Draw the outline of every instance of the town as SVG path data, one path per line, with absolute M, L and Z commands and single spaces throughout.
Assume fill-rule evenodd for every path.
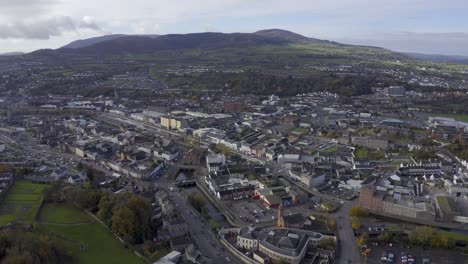
M 0 121 L 0 225 L 13 225 L 21 223 L 33 226 L 76 251 L 85 251 L 93 244 L 75 245 L 81 239 L 70 234 L 73 225 L 101 223 L 137 254 L 128 251 L 128 264 L 141 259 L 153 263 L 451 263 L 464 263 L 468 249 L 468 122 L 466 115 L 440 113 L 438 106 L 427 108 L 432 102 L 448 102 L 468 97 L 464 82 L 447 83 L 442 78 L 388 71 L 384 79 L 393 78 L 409 83 L 419 82 L 439 87 L 457 87 L 456 91 L 407 89 L 404 85 L 387 85 L 383 82 L 362 95 L 345 96 L 329 91 L 302 93 L 291 96 L 276 95 L 240 94 L 222 89 L 203 89 L 192 94 L 150 76 L 158 74 L 176 76 L 204 72 L 213 72 L 213 68 L 187 67 L 182 70 L 167 70 L 155 73 L 137 69 L 131 72 L 89 72 L 75 73 L 55 68 L 49 70 L 53 77 L 31 81 L 16 93 L 4 92 L 0 98 L 0 107 L 3 114 Z M 46 83 L 70 84 L 70 91 L 86 85 L 86 94 L 58 94 L 46 89 Z M 5 79 L 12 81 L 2 83 L 4 90 L 13 82 L 22 83 L 21 77 L 8 72 L 28 65 L 11 65 L 1 69 Z M 349 67 L 319 66 L 313 70 L 346 74 L 358 71 Z M 126 206 L 111 212 L 104 209 L 120 203 Z M 243 71 L 223 69 L 225 73 L 239 73 Z M 135 222 L 125 221 L 135 212 Z M 149 220 L 148 227 L 143 224 L 144 216 Z M 359 69 L 364 75 L 369 69 Z M 98 87 L 110 87 L 103 92 Z M 74 217 L 65 219 L 73 211 Z

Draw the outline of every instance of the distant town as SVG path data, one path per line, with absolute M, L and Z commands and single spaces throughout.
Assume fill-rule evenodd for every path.
M 115 75 L 111 80 L 120 83 L 113 88 L 111 96 L 46 95 L 29 97 L 9 95 L 0 98 L 0 106 L 5 114 L 1 119 L 0 138 L 0 155 L 1 159 L 0 190 L 2 198 L 0 224 L 7 225 L 39 223 L 50 235 L 65 236 L 52 227 L 59 219 L 49 220 L 48 210 L 62 210 L 74 185 L 83 193 L 73 202 L 78 210 L 86 210 L 92 222 L 101 221 L 125 243 L 131 245 L 142 259 L 158 263 L 318 263 L 434 263 L 461 263 L 466 260 L 468 209 L 468 165 L 467 161 L 468 121 L 462 116 L 433 114 L 417 105 L 446 97 L 445 93 L 408 91 L 404 86 L 373 87 L 371 94 L 345 98 L 332 92 L 315 92 L 286 97 L 276 96 L 234 95 L 218 90 L 202 90 L 197 100 L 192 100 L 176 89 L 169 89 L 165 84 L 132 74 Z M 116 219 L 102 215 L 103 198 L 126 194 L 137 195 L 147 201 L 151 232 L 146 236 L 148 249 L 138 246 L 137 239 L 115 225 Z M 122 95 L 121 90 L 128 86 L 138 89 L 156 89 L 160 95 L 144 100 Z M 51 186 L 65 197 L 55 197 L 57 193 L 34 196 L 24 190 L 36 186 Z M 67 78 L 81 78 L 84 74 L 74 74 Z M 412 81 L 438 82 L 436 80 L 416 80 Z M 174 96 L 163 96 L 170 91 Z

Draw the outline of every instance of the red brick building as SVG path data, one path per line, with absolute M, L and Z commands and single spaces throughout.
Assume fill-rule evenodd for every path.
M 378 211 L 382 210 L 383 206 L 383 201 L 385 194 L 384 192 L 376 190 L 375 186 L 366 185 L 368 186 L 363 186 L 361 189 L 359 200 L 359 206 L 370 210 L 378 210 Z

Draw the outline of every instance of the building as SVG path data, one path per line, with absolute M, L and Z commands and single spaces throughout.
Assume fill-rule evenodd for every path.
M 165 116 L 166 117 L 161 117 L 160 120 L 161 126 L 167 129 L 176 130 L 177 130 L 188 127 L 188 123 L 186 119 L 180 118 L 169 117 Z
M 323 236 L 319 233 L 300 230 L 282 229 L 273 229 L 268 233 L 267 237 L 260 241 L 258 247 L 259 254 L 254 253 L 254 259 L 264 264 L 264 259 L 268 258 L 274 262 L 279 262 L 295 264 L 300 264 L 305 257 L 309 247 L 314 247 L 318 246 Z
M 231 102 L 224 102 L 223 108 L 225 113 L 236 113 L 243 112 L 245 109 L 246 108 L 244 104 L 243 103 Z
M 249 227 L 246 227 L 240 228 L 236 243 L 238 247 L 249 250 L 257 250 L 259 241 L 265 238 L 266 234 L 259 229 L 248 226 Z
M 206 165 L 209 173 L 215 172 L 219 171 L 221 166 L 225 166 L 226 164 L 226 159 L 224 155 L 222 154 L 210 154 L 206 156 Z
M 314 173 L 302 173 L 299 179 L 303 184 L 310 188 L 319 186 L 325 182 L 326 176 L 323 172 L 318 174 Z
M 333 236 L 326 236 L 316 232 L 296 229 L 281 228 L 265 229 L 249 227 L 242 228 L 234 228 L 220 231 L 220 235 L 224 235 L 233 232 L 237 232 L 236 248 L 242 248 L 247 249 L 253 252 L 253 258 L 255 263 L 290 263 L 297 264 L 301 263 L 310 249 L 318 247 L 322 239 L 331 239 L 335 241 L 337 239 Z M 334 257 L 334 251 L 330 256 Z
M 216 144 L 221 143 L 221 140 L 226 137 L 226 133 L 225 131 L 214 128 L 202 128 L 193 131 L 193 135 L 198 138 L 203 139 L 209 140 L 211 142 Z
M 405 87 L 401 86 L 389 86 L 391 87 L 386 87 L 384 90 L 385 94 L 388 96 L 396 97 L 400 97 L 405 96 L 406 92 L 406 91 Z
M 172 251 L 158 260 L 159 261 L 154 262 L 154 264 L 173 264 L 177 263 L 181 260 L 182 256 L 182 255 L 180 252 L 176 251 Z
M 211 193 L 215 196 L 220 200 L 236 200 L 249 198 L 254 196 L 255 185 L 246 179 L 242 180 L 238 178 L 233 178 L 228 175 L 223 175 L 220 173 L 214 173 L 216 174 L 211 174 L 205 177 L 205 181 Z
M 371 137 L 352 137 L 351 140 L 352 144 L 357 146 L 366 147 L 372 149 L 379 149 L 384 150 L 388 148 L 388 141 L 387 139 L 383 139 Z
M 5 195 L 8 190 L 13 183 L 13 174 L 11 173 L 0 173 L 0 198 L 4 195 Z
M 426 199 L 401 194 L 394 192 L 392 196 L 386 193 L 387 189 L 379 186 L 366 185 L 361 188 L 359 199 L 359 206 L 373 212 L 385 214 L 397 217 L 401 217 L 421 219 L 431 221 L 435 221 L 435 211 L 430 201 Z
M 436 200 L 436 206 L 439 212 L 441 219 L 446 222 L 453 222 L 455 217 L 460 215 L 460 210 L 457 206 L 453 198 L 446 196 L 437 196 L 435 200 Z
M 163 229 L 167 231 L 172 238 L 178 237 L 182 237 L 188 234 L 188 228 L 186 222 L 180 217 L 174 217 L 170 218 L 167 218 L 163 220 Z
M 277 227 L 281 228 L 285 228 L 302 229 L 308 220 L 303 217 L 302 214 L 292 214 L 284 216 L 283 213 L 283 206 L 280 205 L 278 209 L 277 223 Z

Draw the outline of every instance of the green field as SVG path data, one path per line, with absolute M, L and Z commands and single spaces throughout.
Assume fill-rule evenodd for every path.
M 126 248 L 113 234 L 102 225 L 84 212 L 72 205 L 66 204 L 57 205 L 55 204 L 45 204 L 40 215 L 40 221 L 43 222 L 40 226 L 40 230 L 48 235 L 62 245 L 67 252 L 78 257 L 80 263 L 112 263 L 116 264 L 121 263 L 144 263 L 144 261 L 131 252 L 131 250 Z
M 0 225 L 4 225 L 13 222 L 19 222 L 29 224 L 33 221 L 39 207 L 42 202 L 42 194 L 47 185 L 41 184 L 36 184 L 24 181 L 17 181 L 8 192 L 7 195 L 0 205 Z
M 463 122 L 468 122 L 468 115 L 449 114 L 435 114 L 435 116 L 444 117 L 454 118 L 455 120 Z
M 42 207 L 40 218 L 40 222 L 49 223 L 56 223 L 67 224 L 82 223 L 91 221 L 90 216 L 84 213 L 73 206 L 66 205 L 62 204 L 47 204 Z
M 445 231 L 443 230 L 439 230 L 439 231 L 442 235 L 447 237 L 456 241 L 461 241 L 468 242 L 468 235 L 452 232 Z
M 322 152 L 327 153 L 332 153 L 337 151 L 338 150 L 338 146 L 334 145 L 335 146 L 332 146 L 326 149 L 322 150 Z

